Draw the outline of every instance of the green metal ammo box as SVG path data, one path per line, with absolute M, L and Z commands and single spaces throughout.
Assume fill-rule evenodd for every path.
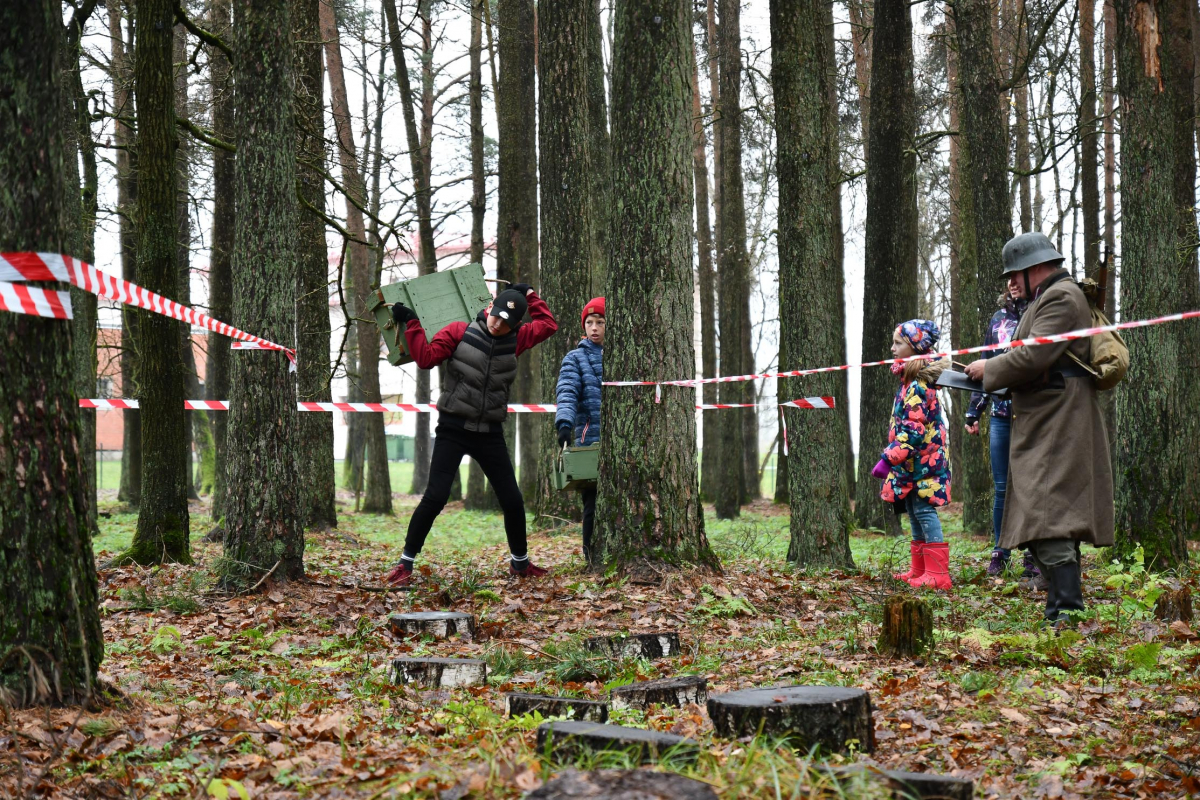
M 407 349 L 402 327 L 394 325 L 389 304 L 401 302 L 416 313 L 429 341 L 439 331 L 452 322 L 472 322 L 479 311 L 490 305 L 492 296 L 485 282 L 482 265 L 473 263 L 467 265 L 380 287 L 375 294 L 377 303 L 371 308 L 387 348 L 388 361 L 394 365 L 409 363 L 413 360 Z
M 594 485 L 598 477 L 599 444 L 566 448 L 555 461 L 553 478 L 555 488 L 560 491 L 588 488 Z

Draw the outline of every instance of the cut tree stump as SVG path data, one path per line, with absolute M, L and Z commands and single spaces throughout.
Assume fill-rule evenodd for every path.
M 878 651 L 883 655 L 903 657 L 918 656 L 928 651 L 933 643 L 933 625 L 932 614 L 928 605 L 924 600 L 908 595 L 893 595 L 885 600 L 883 610 L 883 622 L 882 631 L 878 644 Z
M 645 658 L 651 660 L 677 656 L 680 651 L 680 642 L 679 633 L 672 631 L 637 634 L 591 637 L 585 640 L 584 645 L 586 649 L 619 658 Z
M 869 695 L 861 689 L 827 686 L 793 686 L 787 687 L 741 690 L 709 698 L 707 705 L 708 714 L 718 735 L 728 738 L 752 736 L 760 732 L 769 736 L 789 737 L 796 749 L 807 750 L 817 745 L 825 753 L 847 752 L 853 741 L 860 752 L 872 752 L 874 748 L 874 732 Z
M 487 669 L 485 661 L 472 659 L 432 658 L 397 658 L 392 661 L 393 684 L 412 685 L 440 688 L 481 685 L 485 683 Z
M 1155 615 L 1158 619 L 1169 622 L 1179 621 L 1190 622 L 1193 618 L 1192 596 L 1190 588 L 1184 587 L 1177 590 L 1167 590 L 1157 599 L 1155 607 Z
M 847 767 L 827 769 L 827 773 L 840 783 L 855 781 L 879 782 L 887 785 L 896 800 L 974 800 L 974 782 L 969 779 L 932 773 L 917 773 L 879 769 L 874 767 L 856 765 Z
M 525 796 L 526 800 L 635 800 L 717 800 L 718 796 L 708 784 L 673 773 L 665 773 L 646 770 L 601 770 L 586 772 L 569 769 Z
M 474 638 L 476 623 L 473 615 L 459 612 L 427 611 L 397 614 L 390 617 L 389 624 L 393 634 L 399 637 L 427 635 L 440 640 L 456 635 L 469 640 Z
M 644 710 L 653 704 L 681 707 L 689 703 L 702 704 L 707 700 L 707 680 L 702 676 L 680 676 L 675 677 L 635 683 L 615 688 L 611 692 L 611 704 L 614 709 L 634 708 Z
M 550 751 L 558 760 L 569 760 L 582 754 L 607 751 L 626 752 L 638 765 L 666 760 L 681 763 L 694 763 L 699 756 L 699 744 L 693 740 L 655 731 L 579 721 L 550 721 L 538 726 L 537 743 L 540 752 Z
M 603 723 L 608 719 L 608 707 L 606 703 L 575 698 L 548 696 L 514 692 L 506 693 L 506 712 L 510 717 L 537 712 L 544 717 L 566 717 L 570 719 Z

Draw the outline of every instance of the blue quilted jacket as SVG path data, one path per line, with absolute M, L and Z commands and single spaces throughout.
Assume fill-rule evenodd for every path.
M 589 445 L 599 441 L 600 431 L 601 386 L 603 378 L 602 363 L 603 347 L 584 338 L 577 347 L 566 354 L 562 362 L 556 390 L 557 408 L 555 423 L 556 428 L 566 424 L 571 425 L 574 432 L 573 441 L 577 444 Z

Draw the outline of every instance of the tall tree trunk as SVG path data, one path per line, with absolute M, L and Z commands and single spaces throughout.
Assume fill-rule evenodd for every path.
M 965 273 L 968 286 L 974 287 L 973 278 L 977 270 L 974 240 L 973 205 L 970 191 L 964 191 L 964 176 L 966 152 L 961 135 L 948 137 L 948 152 L 949 259 L 951 339 L 951 349 L 963 348 L 963 278 Z M 955 446 L 950 447 L 951 476 L 966 476 L 967 472 L 964 466 L 964 450 L 973 450 L 973 458 L 977 459 L 982 445 L 965 441 L 966 437 L 958 434 L 965 422 L 966 400 L 952 398 L 950 427 L 955 433 Z M 949 129 L 958 132 L 962 123 L 962 94 L 959 84 L 958 54 L 955 45 L 946 49 Z M 951 5 L 948 1 L 944 7 L 946 34 L 952 46 L 955 36 L 954 16 Z
M 342 59 L 339 34 L 332 5 L 320 1 L 320 35 L 324 45 L 331 95 L 331 108 L 338 141 L 337 149 L 343 182 L 347 191 L 346 204 L 347 227 L 353 239 L 348 247 L 350 264 L 354 279 L 353 304 L 358 345 L 358 377 L 365 402 L 381 403 L 379 372 L 379 333 L 369 310 L 374 304 L 373 292 L 374 278 L 362 209 L 367 199 L 354 138 Z M 367 460 L 365 493 L 361 511 L 365 513 L 392 514 L 390 478 L 382 414 L 368 414 L 360 424 L 364 428 Z
M 718 59 L 720 67 L 722 158 L 719 180 L 721 188 L 721 214 L 717 243 L 717 264 L 719 288 L 719 335 L 721 342 L 719 365 L 721 376 L 740 375 L 749 371 L 743 363 L 746 308 L 749 290 L 749 267 L 746 246 L 746 228 L 741 156 L 742 150 L 740 0 L 719 0 Z M 757 465 L 747 474 L 744 450 L 745 440 L 744 410 L 725 410 L 717 418 L 720 447 L 719 477 L 715 489 L 714 503 L 717 518 L 728 519 L 738 516 Z M 752 385 L 748 382 L 719 383 L 721 403 L 745 403 L 753 401 Z
M 666 380 L 694 371 L 692 244 L 692 179 L 689 64 L 691 17 L 687 0 L 619 0 L 615 8 L 612 107 L 613 230 L 622 234 L 611 238 L 608 299 L 614 309 L 606 337 L 606 378 Z M 602 406 L 602 431 L 595 538 L 596 564 L 633 568 L 648 562 L 675 567 L 692 562 L 717 567 L 717 559 L 707 543 L 696 471 L 694 389 L 663 386 L 661 402 L 655 402 L 654 387 L 630 387 L 607 393 Z
M 536 72 L 537 22 L 533 0 L 501 0 L 497 3 L 499 74 L 496 101 L 498 120 L 498 195 L 497 276 L 502 279 L 539 286 L 536 100 Z M 519 434 L 520 483 L 524 495 L 536 496 L 536 463 L 542 456 L 540 433 L 545 421 L 523 413 L 516 416 L 515 428 Z M 514 399 L 518 402 L 537 402 L 540 398 L 540 347 L 519 360 Z M 564 309 L 551 305 L 553 310 L 563 313 Z
M 708 377 L 717 375 L 716 327 L 710 323 L 716 318 L 715 305 L 715 273 L 713 259 L 713 235 L 709 215 L 709 171 L 707 161 L 707 140 L 699 87 L 698 60 L 693 42 L 692 61 L 693 173 L 695 198 L 695 219 L 698 256 L 698 288 L 700 300 L 700 317 L 703 322 L 700 330 L 702 375 Z M 719 411 L 702 411 L 701 491 L 703 496 L 712 484 L 719 468 Z M 717 383 L 707 383 L 702 386 L 703 404 L 716 404 L 718 400 Z
M 538 347 L 542 350 L 541 381 L 548 395 L 556 385 L 559 367 L 565 354 L 578 345 L 582 328 L 573 327 L 588 300 L 599 294 L 604 267 L 604 234 L 608 218 L 607 129 L 594 130 L 598 120 L 602 123 L 606 112 L 596 113 L 592 103 L 605 101 L 593 93 L 593 77 L 603 69 L 599 10 L 595 0 L 567 0 L 540 6 L 538 48 L 539 84 L 539 170 L 544 192 L 541 205 L 542 296 L 560 315 L 560 331 Z M 550 469 L 558 450 L 556 438 L 546 435 L 538 452 L 535 514 L 579 518 L 578 497 L 553 491 Z
M 324 152 L 324 78 L 319 13 L 320 0 L 294 0 L 292 10 L 292 36 L 295 44 L 297 160 L 297 195 L 307 207 L 298 210 L 297 361 L 298 398 L 303 401 L 326 402 L 332 401 L 329 360 L 331 329 L 329 310 L 329 271 L 325 233 Z M 337 527 L 333 414 L 305 413 L 298 416 L 300 448 L 298 467 L 303 508 L 302 523 L 306 528 L 323 529 Z
M 96 148 L 91 128 L 88 101 L 82 85 L 80 45 L 83 21 L 79 20 L 77 25 L 67 32 L 66 64 L 67 96 L 64 129 L 68 136 L 68 153 L 78 149 L 82 166 L 82 186 L 73 158 L 67 159 L 69 185 L 80 188 L 80 205 L 72 252 L 87 263 L 93 263 L 98 201 L 98 174 Z M 72 343 L 75 389 L 79 397 L 94 397 L 97 387 L 97 295 L 72 286 L 70 292 L 73 312 Z M 80 414 L 80 433 L 79 444 L 81 479 L 88 502 L 87 508 L 88 534 L 97 534 L 96 412 Z
M 859 102 L 861 131 L 864 162 L 869 158 L 869 135 L 870 97 L 874 19 L 874 0 L 849 0 L 847 3 L 857 91 Z
M 974 233 L 974 263 L 969 264 L 960 251 L 959 314 L 963 346 L 982 344 L 985 325 L 995 308 L 1000 280 L 998 261 L 1005 243 L 1012 235 L 1010 197 L 1003 179 L 1008 166 L 1008 147 L 999 100 L 1001 92 L 994 53 L 988 0 L 958 0 L 954 7 L 962 102 L 959 128 L 963 179 L 960 195 L 971 194 L 970 223 Z M 985 532 L 992 526 L 991 505 L 992 482 L 987 448 L 980 438 L 972 437 L 964 445 L 963 463 L 967 473 L 957 484 L 965 489 L 964 526 L 968 531 Z M 960 219 L 964 226 L 969 223 L 960 207 Z
M 867 178 L 867 207 L 864 261 L 866 268 L 863 308 L 863 360 L 890 358 L 889 348 L 895 326 L 916 314 L 918 293 L 917 256 L 916 158 L 912 143 L 917 129 L 913 79 L 912 23 L 908 3 L 903 0 L 879 0 L 875 3 L 870 94 L 872 102 L 868 140 L 871 157 Z M 858 477 L 856 484 L 856 511 L 861 526 L 881 528 L 893 521 L 886 506 L 879 497 L 879 483 L 869 473 L 884 448 L 897 380 L 886 368 L 861 370 Z M 808 360 L 803 350 L 788 348 L 790 352 Z
M 138 378 L 143 440 L 143 471 L 138 524 L 129 550 L 118 558 L 144 564 L 190 561 L 188 490 L 190 482 L 186 468 L 187 418 L 183 405 L 185 381 L 181 351 L 181 322 L 149 311 L 138 311 Z M 173 58 L 174 4 L 171 0 L 137 0 L 135 87 L 138 112 L 137 144 L 138 156 L 137 248 L 139 285 L 169 299 L 179 300 L 179 272 L 176 261 L 176 176 L 175 153 L 177 144 Z
M 845 355 L 843 328 L 831 323 L 844 317 L 844 278 L 837 252 L 842 229 L 836 224 L 839 180 L 836 111 L 828 85 L 834 56 L 826 34 L 826 3 L 821 0 L 772 0 L 770 7 L 772 58 L 771 82 L 776 102 L 775 130 L 779 153 L 779 194 L 780 336 L 781 370 L 794 369 L 801 363 L 838 363 Z M 851 516 L 847 464 L 841 457 L 848 447 L 849 432 L 840 413 L 787 409 L 789 455 L 788 486 L 791 514 L 788 560 L 800 566 L 853 566 L 849 543 Z M 845 402 L 845 380 L 839 373 L 788 379 L 787 398 L 811 394 L 834 396 L 839 404 Z M 881 36 L 877 45 L 889 68 L 903 69 L 887 59 L 887 42 Z M 873 124 L 880 125 L 887 115 L 875 114 Z M 897 18 L 891 24 L 900 29 L 907 27 Z
M 1095 0 L 1079 0 L 1080 28 L 1080 78 L 1081 84 L 1079 122 L 1080 131 L 1081 183 L 1084 247 L 1084 271 L 1086 276 L 1095 276 L 1100 264 L 1100 202 L 1098 176 L 1098 130 L 1096 114 L 1095 43 Z
M 414 196 L 417 208 L 419 242 L 418 265 L 420 275 L 430 274 L 436 270 L 436 256 L 431 215 L 431 190 L 422 165 L 423 151 L 431 148 L 431 142 L 422 139 L 417 130 L 414 94 L 410 82 L 397 14 L 395 0 L 383 0 L 383 7 L 387 23 L 389 43 L 397 76 L 411 171 L 414 177 Z M 422 414 L 417 418 L 414 448 L 414 469 L 411 490 L 415 495 L 423 493 L 428 482 L 431 450 L 429 415 Z M 429 402 L 430 395 L 429 373 L 418 369 L 416 384 L 416 402 Z M 422 3 L 421 13 L 426 16 L 430 13 L 426 1 Z
M 237 221 L 233 266 L 234 286 L 233 324 L 286 346 L 294 340 L 297 249 L 295 243 L 297 217 L 291 26 L 288 0 L 236 0 L 234 19 L 238 52 L 258 54 L 254 59 L 240 59 L 235 68 L 241 125 L 238 134 L 236 174 Z M 286 358 L 279 353 L 244 351 L 234 359 L 228 438 L 228 484 L 238 489 L 228 495 L 224 546 L 223 583 L 238 586 L 256 585 L 269 571 L 275 580 L 294 580 L 304 577 L 303 505 L 298 481 L 296 388 Z
M 1031 171 L 1029 137 L 1029 79 L 1027 74 L 1018 77 L 1018 82 L 1013 93 L 1016 115 L 1016 141 L 1015 145 L 1016 163 L 1019 174 L 1017 178 L 1020 201 L 1020 219 L 1022 233 L 1034 230 L 1032 203 Z M 1016 49 L 1016 58 L 1018 63 L 1026 63 L 1028 48 L 1028 24 L 1025 0 L 1016 0 L 1018 28 L 1013 35 L 1019 37 Z M 1083 2 L 1094 2 L 1094 0 L 1079 0 Z M 1007 115 L 1007 107 L 1003 113 Z
M 713 179 L 711 197 L 713 212 L 711 239 L 711 249 L 720 241 L 721 215 L 721 147 L 720 90 L 716 16 L 716 0 L 706 0 L 705 37 L 707 54 L 706 69 L 709 81 L 710 102 L 709 117 L 711 121 L 713 138 Z M 721 425 L 717 411 L 703 411 L 701 481 L 702 498 L 715 503 L 717 492 L 716 488 L 721 478 Z M 717 341 L 716 275 L 715 264 L 710 261 L 709 291 L 705 294 L 702 283 L 700 303 L 701 319 L 707 322 L 701 325 L 702 355 L 707 350 L 711 350 L 711 363 L 703 362 L 705 377 L 716 376 L 719 364 Z M 716 404 L 719 398 L 718 384 L 713 383 L 702 386 L 703 403 Z M 698 76 L 693 92 L 699 93 Z M 706 194 L 708 190 L 708 173 L 706 168 Z M 702 210 L 707 220 L 708 205 Z
M 1185 0 L 1165 0 L 1156 4 L 1117 0 L 1117 74 L 1121 99 L 1122 313 L 1129 320 L 1193 309 L 1200 305 L 1200 279 L 1197 275 L 1196 247 L 1193 58 L 1189 9 Z M 1197 486 L 1200 463 L 1194 444 L 1199 430 L 1195 411 L 1200 405 L 1200 385 L 1192 378 L 1200 365 L 1200 331 L 1193 323 L 1144 328 L 1130 335 L 1131 361 L 1129 374 L 1116 399 L 1117 456 L 1119 464 L 1116 497 L 1118 549 L 1129 550 L 1141 544 L 1149 561 L 1164 569 L 1187 561 L 1187 537 L 1194 536 L 1200 523 Z
M 78 465 L 79 412 L 73 372 L 70 323 L 30 315 L 0 313 L 0 418 L 0 473 L 6 477 L 0 484 L 0 651 L 8 655 L 0 666 L 0 694 L 9 708 L 47 702 L 80 703 L 91 697 L 103 650 L 96 575 L 88 525 L 88 496 Z M 78 221 L 79 202 L 75 187 L 65 181 L 72 170 L 66 162 L 74 159 L 63 124 L 64 88 L 62 10 L 58 1 L 0 3 L 0 85 L 5 87 L 0 129 L 0 250 L 68 253 Z
M 129 121 L 135 116 L 131 59 L 132 41 L 127 42 L 124 30 L 125 4 L 122 0 L 107 0 L 111 48 L 111 69 L 114 88 L 114 138 L 117 149 L 116 158 L 117 190 L 122 276 L 126 281 L 137 282 L 137 233 L 134 220 L 137 200 L 137 173 L 134 129 Z M 142 448 L 140 411 L 136 409 L 123 410 L 123 435 L 121 469 L 118 500 L 135 508 L 140 504 L 142 483 Z M 131 308 L 122 306 L 121 364 L 120 368 L 122 397 L 138 398 L 137 375 L 138 343 L 137 334 L 138 312 Z
M 190 162 L 192 149 L 190 139 L 179 135 L 175 156 L 175 188 L 176 260 L 178 272 L 178 301 L 185 305 L 192 306 L 190 286 L 191 219 L 190 214 Z M 187 32 L 185 26 L 176 24 L 174 34 L 172 58 L 174 70 L 174 99 L 176 117 L 185 120 L 190 119 L 187 58 Z M 187 478 L 187 495 L 189 500 L 199 500 L 196 481 L 192 469 L 194 444 L 205 441 L 199 427 L 208 423 L 204 411 L 187 411 L 185 415 L 185 432 L 183 452 L 184 468 Z M 184 377 L 184 399 L 200 399 L 200 381 L 195 358 L 190 323 L 181 323 L 179 327 L 181 336 L 181 355 Z
M 235 158 L 234 153 L 214 147 L 212 156 L 213 192 L 212 248 L 209 269 L 209 307 L 212 318 L 228 322 L 232 316 L 232 277 L 231 262 L 234 244 L 235 212 Z M 220 49 L 211 46 L 208 51 L 213 132 L 218 138 L 231 143 L 237 135 L 234 126 L 234 88 L 230 61 Z M 231 339 L 211 331 L 208 335 L 205 394 L 207 400 L 226 400 L 230 399 Z M 211 517 L 218 523 L 225 514 L 228 414 L 219 412 L 212 415 L 213 440 L 216 454 L 211 502 Z M 208 22 L 211 31 L 229 41 L 232 10 L 231 0 L 210 0 Z

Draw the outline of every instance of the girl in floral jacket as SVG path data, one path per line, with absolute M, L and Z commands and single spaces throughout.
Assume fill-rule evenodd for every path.
M 871 474 L 884 480 L 881 496 L 887 502 L 903 506 L 910 518 L 912 530 L 910 571 L 894 576 L 915 586 L 930 586 L 937 589 L 949 589 L 951 585 L 948 568 L 949 554 L 936 509 L 950 502 L 950 470 L 946 427 L 936 386 L 937 379 L 949 364 L 944 358 L 934 361 L 917 359 L 892 365 L 892 370 L 901 380 L 894 402 L 887 447 Z M 928 353 L 936 346 L 940 333 L 936 323 L 915 318 L 898 326 L 893 335 L 892 354 L 898 359 Z

